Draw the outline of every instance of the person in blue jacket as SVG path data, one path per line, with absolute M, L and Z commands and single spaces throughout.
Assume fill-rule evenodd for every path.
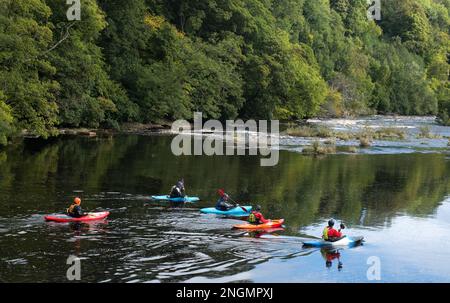
M 227 211 L 232 209 L 236 207 L 235 205 L 228 202 L 230 198 L 229 199 L 229 195 L 225 193 L 221 188 L 219 191 L 218 189 L 218 193 L 220 197 L 217 202 L 215 208 L 218 210 L 223 211 Z

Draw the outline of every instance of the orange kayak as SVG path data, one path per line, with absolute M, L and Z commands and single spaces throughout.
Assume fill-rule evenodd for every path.
M 234 225 L 233 228 L 240 229 L 254 229 L 252 230 L 259 229 L 263 229 L 276 228 L 281 227 L 284 222 L 284 219 L 281 219 L 277 220 L 271 220 L 270 222 L 262 224 L 254 225 L 256 224 L 248 224 L 250 223 L 244 224 Z

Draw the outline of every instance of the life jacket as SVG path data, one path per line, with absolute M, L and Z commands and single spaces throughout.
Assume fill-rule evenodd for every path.
M 248 222 L 251 224 L 259 224 L 259 220 L 256 216 L 254 212 L 251 212 L 248 218 Z
M 223 203 L 228 203 L 229 196 L 226 194 L 225 194 L 219 198 L 218 202 Z
M 172 188 L 170 193 L 170 197 L 174 198 L 178 197 L 182 197 L 182 192 L 180 188 L 175 185 Z
M 328 226 L 324 228 L 323 232 L 322 237 L 324 240 L 328 240 L 329 239 L 328 232 L 329 229 Z
M 234 205 L 231 204 L 227 202 L 227 200 L 222 197 L 220 198 L 219 198 L 216 204 L 216 209 L 223 211 L 227 211 L 231 209 L 235 208 Z
M 67 210 L 68 215 L 69 214 L 73 214 L 74 208 L 78 205 L 74 203 L 72 204 L 71 204 Z
M 70 214 L 73 212 L 73 208 L 74 208 L 76 204 L 72 204 L 72 206 L 71 204 L 67 210 L 67 213 Z

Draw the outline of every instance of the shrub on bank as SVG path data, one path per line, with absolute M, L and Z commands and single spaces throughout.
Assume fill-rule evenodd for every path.
M 423 139 L 423 138 L 430 139 L 435 139 L 440 138 L 440 136 L 432 133 L 431 130 L 432 129 L 428 126 L 423 126 L 419 128 L 419 133 L 417 137 Z
M 372 143 L 372 139 L 371 138 L 366 136 L 361 136 L 359 140 L 360 140 L 360 147 L 365 148 L 366 148 L 370 147 Z
M 359 140 L 362 138 L 370 138 L 370 142 L 373 139 L 394 140 L 402 140 L 406 138 L 407 134 L 405 130 L 400 128 L 391 127 L 381 128 L 377 130 L 372 129 L 367 127 L 358 133 L 344 132 L 336 132 L 327 127 L 323 126 L 302 126 L 300 127 L 292 127 L 287 129 L 286 132 L 287 135 L 298 137 L 325 138 L 330 138 L 335 140 L 337 139 L 345 141 L 352 140 Z
M 334 145 L 321 145 L 319 141 L 314 141 L 311 146 L 305 147 L 302 151 L 302 153 L 310 155 L 322 155 L 336 153 L 336 146 Z
M 352 139 L 354 139 L 355 135 L 351 133 L 347 132 L 336 132 L 334 135 L 336 138 L 344 141 L 348 141 Z
M 387 127 L 389 128 L 382 128 L 375 131 L 374 138 L 377 139 L 390 139 L 394 140 L 397 139 L 402 140 L 406 138 L 406 133 L 404 129 L 392 127 Z
M 13 117 L 11 112 L 11 108 L 3 101 L 4 97 L 1 91 L 0 92 L 0 146 L 8 144 L 7 143 L 8 137 L 12 134 L 13 130 Z

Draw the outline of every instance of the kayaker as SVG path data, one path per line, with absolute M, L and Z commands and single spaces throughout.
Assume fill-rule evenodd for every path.
M 236 205 L 234 205 L 228 202 L 230 199 L 229 195 L 225 193 L 221 188 L 220 190 L 219 188 L 218 193 L 220 197 L 217 202 L 215 208 L 218 210 L 223 211 L 227 211 L 232 209 L 236 207 Z
M 326 241 L 334 242 L 341 239 L 343 237 L 343 233 L 340 231 L 343 229 L 345 229 L 345 225 L 341 223 L 340 225 L 340 229 L 338 230 L 334 229 L 335 221 L 332 219 L 331 218 L 328 222 L 328 226 L 324 228 L 322 238 Z
M 261 207 L 262 206 L 258 205 L 254 207 L 250 214 L 248 218 L 248 222 L 251 224 L 256 224 L 254 225 L 262 224 L 270 222 L 270 220 L 265 219 L 261 212 Z
M 78 218 L 86 216 L 87 214 L 82 211 L 81 204 L 81 200 L 79 197 L 75 197 L 77 198 L 74 198 L 74 202 L 71 204 L 67 210 L 67 215 L 73 217 Z
M 185 191 L 184 183 L 184 179 L 180 179 L 171 189 L 170 194 L 170 198 L 175 198 L 184 197 L 186 196 Z

